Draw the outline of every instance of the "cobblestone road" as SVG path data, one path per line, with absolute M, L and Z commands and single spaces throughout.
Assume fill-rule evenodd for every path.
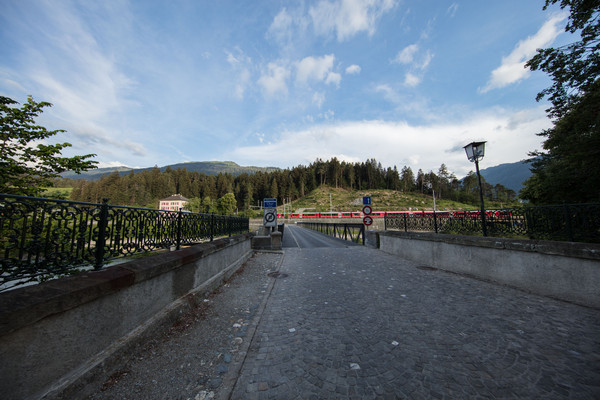
M 398 398 L 423 399 L 493 398 L 600 399 L 600 311 L 550 299 L 410 263 L 377 250 L 357 246 L 345 248 L 287 248 L 278 278 L 272 288 L 238 376 L 228 378 L 235 383 L 232 391 L 221 391 L 221 395 L 236 399 L 304 399 L 349 398 L 353 399 Z

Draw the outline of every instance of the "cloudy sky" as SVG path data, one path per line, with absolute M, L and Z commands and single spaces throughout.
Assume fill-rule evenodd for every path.
M 482 168 L 525 159 L 530 151 L 541 148 L 541 138 L 535 134 L 551 125 L 544 112 L 548 104 L 535 102 L 536 93 L 551 84 L 544 72 L 530 72 L 522 66 L 539 48 L 573 41 L 564 31 L 567 15 L 556 7 L 543 11 L 543 0 L 317 0 L 313 1 L 211 0 L 124 0 L 88 1 L 0 0 L 0 94 L 23 103 L 28 96 L 53 103 L 40 120 L 47 128 L 68 130 L 56 139 L 74 144 L 65 155 L 96 153 L 100 166 L 122 165 L 142 167 L 192 161 L 231 160 L 243 165 L 290 167 L 332 157 L 352 162 L 375 158 L 384 165 L 436 171 L 442 163 L 459 176 L 473 169 L 461 147 L 474 140 L 488 141 Z

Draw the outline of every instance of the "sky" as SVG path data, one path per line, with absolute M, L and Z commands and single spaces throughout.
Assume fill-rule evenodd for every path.
M 535 101 L 537 93 L 552 84 L 546 73 L 523 68 L 536 49 L 568 43 L 574 40 L 564 29 L 568 14 L 555 6 L 543 11 L 544 0 L 318 0 L 314 1 L 210 0 L 107 0 L 103 1 L 35 0 L 0 0 L 0 94 L 22 103 L 31 95 L 35 100 L 53 103 L 37 120 L 47 129 L 66 129 L 53 140 L 73 144 L 62 153 L 67 156 L 95 153 L 99 167 L 117 166 L 148 167 L 195 161 L 234 161 L 241 165 L 289 168 L 335 157 L 348 162 L 362 162 L 374 158 L 384 166 L 437 172 L 442 163 L 459 178 L 475 168 L 466 158 L 463 146 L 473 141 L 488 141 L 481 168 L 527 159 L 530 151 L 541 150 L 543 138 L 536 134 L 552 126 L 545 113 L 548 103 Z

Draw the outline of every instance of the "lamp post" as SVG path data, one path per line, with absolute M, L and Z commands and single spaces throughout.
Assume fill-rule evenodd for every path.
M 470 161 L 475 163 L 478 180 L 479 188 L 480 199 L 481 209 L 481 214 L 482 228 L 483 236 L 487 236 L 487 229 L 486 225 L 484 204 L 483 195 L 483 190 L 481 181 L 481 177 L 479 169 L 479 160 L 484 157 L 485 147 L 485 141 L 483 142 L 474 142 L 470 143 L 464 147 L 467 157 Z

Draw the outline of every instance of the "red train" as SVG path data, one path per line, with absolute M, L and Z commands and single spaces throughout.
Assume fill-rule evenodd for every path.
M 293 219 L 316 218 L 360 218 L 365 217 L 363 213 L 359 211 L 353 212 L 323 212 L 287 213 L 278 213 L 276 217 L 281 218 Z M 393 217 L 409 216 L 416 217 L 433 217 L 433 211 L 374 211 L 369 215 L 374 218 Z M 442 217 L 473 218 L 481 216 L 479 211 L 436 211 L 436 217 Z M 506 217 L 510 216 L 510 211 L 500 210 L 486 210 L 486 216 L 491 218 L 496 217 Z

